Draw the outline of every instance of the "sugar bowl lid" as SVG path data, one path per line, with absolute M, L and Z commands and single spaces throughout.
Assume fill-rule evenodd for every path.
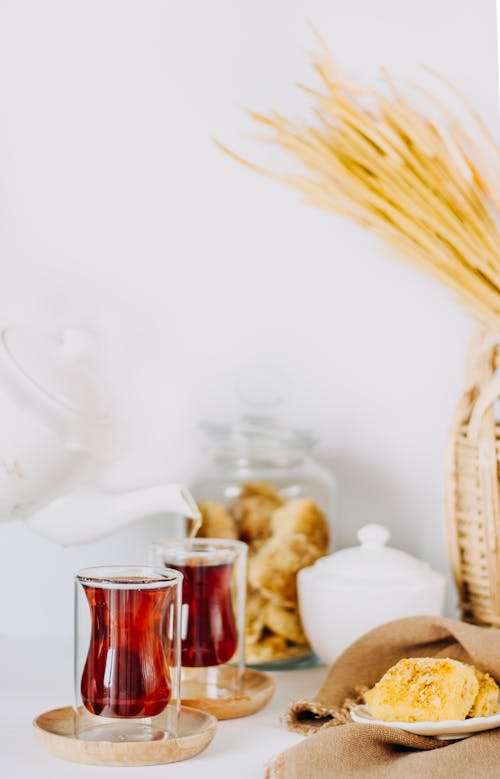
M 356 535 L 361 545 L 343 549 L 320 559 L 314 564 L 315 573 L 323 578 L 344 584 L 377 584 L 396 583 L 400 585 L 414 586 L 425 583 L 436 575 L 427 563 L 399 550 L 386 546 L 390 538 L 390 532 L 386 527 L 376 524 L 369 524 L 362 527 Z

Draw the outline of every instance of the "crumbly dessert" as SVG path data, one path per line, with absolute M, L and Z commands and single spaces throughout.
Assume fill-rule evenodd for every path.
M 422 721 L 463 720 L 467 717 L 476 716 L 488 716 L 498 710 L 498 701 L 499 689 L 492 677 L 464 663 L 447 658 L 425 658 L 404 658 L 390 668 L 373 688 L 365 693 L 365 699 L 374 717 L 383 721 L 416 722 Z
M 199 536 L 239 538 L 249 544 L 246 632 L 246 660 L 250 663 L 270 662 L 308 651 L 309 647 L 300 619 L 296 580 L 298 570 L 313 563 L 328 551 L 329 529 L 326 519 L 312 500 L 302 498 L 285 501 L 277 490 L 268 482 L 254 482 L 243 485 L 240 495 L 227 507 L 210 500 L 204 501 L 199 505 L 204 519 Z
M 487 673 L 481 672 L 474 668 L 473 669 L 479 684 L 479 690 L 475 700 L 468 714 L 469 717 L 479 717 L 490 716 L 498 712 L 499 708 L 499 687 L 493 678 Z

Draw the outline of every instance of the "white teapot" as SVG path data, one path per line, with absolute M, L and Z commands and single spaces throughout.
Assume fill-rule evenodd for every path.
M 148 515 L 171 512 L 198 520 L 200 512 L 187 489 L 180 485 L 162 485 L 121 493 L 104 493 L 94 487 L 110 447 L 110 423 L 90 368 L 88 336 L 80 330 L 66 330 L 62 337 L 25 327 L 3 329 L 0 336 L 0 520 L 22 518 L 36 531 L 57 542 L 67 545 L 94 540 Z

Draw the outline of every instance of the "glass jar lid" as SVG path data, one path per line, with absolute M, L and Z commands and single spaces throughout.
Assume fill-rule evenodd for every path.
M 209 450 L 216 455 L 230 457 L 242 461 L 250 460 L 272 461 L 276 463 L 302 459 L 312 448 L 316 442 L 315 438 L 310 432 L 296 429 L 282 425 L 272 416 L 246 414 L 233 421 L 200 421 L 199 427 L 205 437 L 205 442 Z
M 202 420 L 199 424 L 200 429 L 208 436 L 221 441 L 228 440 L 250 440 L 279 441 L 285 444 L 299 446 L 303 448 L 311 448 L 316 442 L 316 438 L 308 431 L 295 429 L 282 425 L 272 416 L 246 414 L 231 422 Z

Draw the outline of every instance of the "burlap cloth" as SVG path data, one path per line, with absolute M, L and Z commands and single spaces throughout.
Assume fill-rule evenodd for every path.
M 267 766 L 266 779 L 392 779 L 500 779 L 500 729 L 479 733 L 459 741 L 443 741 L 381 726 L 356 724 L 350 721 L 348 711 L 361 689 L 373 686 L 388 668 L 402 657 L 432 656 L 447 657 L 470 663 L 500 680 L 500 630 L 480 627 L 445 618 L 423 616 L 404 619 L 388 623 L 366 634 L 346 650 L 332 666 L 322 687 L 313 700 L 293 701 L 283 719 L 289 729 L 309 735 L 307 739 L 275 757 Z

